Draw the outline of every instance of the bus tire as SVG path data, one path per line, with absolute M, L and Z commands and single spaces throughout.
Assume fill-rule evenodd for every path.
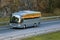
M 40 22 L 37 24 L 40 25 Z
M 25 24 L 23 28 L 24 28 L 25 30 L 26 26 Z
M 37 24 L 35 22 L 33 26 L 36 27 L 37 27 Z
M 40 24 L 40 23 L 39 21 L 38 24 L 38 28 Z

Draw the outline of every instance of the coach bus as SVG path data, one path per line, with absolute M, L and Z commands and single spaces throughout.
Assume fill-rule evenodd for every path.
M 35 26 L 35 27 L 39 25 L 40 23 L 41 12 L 35 11 L 30 11 L 26 10 L 24 11 L 20 11 L 12 14 L 10 18 L 10 24 L 9 25 L 13 28 L 23 28 Z

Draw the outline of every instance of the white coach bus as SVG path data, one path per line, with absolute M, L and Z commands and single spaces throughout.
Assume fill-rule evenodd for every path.
M 26 11 L 20 11 L 12 14 L 10 18 L 10 26 L 13 28 L 23 28 L 35 26 L 38 26 L 40 23 L 41 12 L 35 11 L 28 11 L 24 10 Z

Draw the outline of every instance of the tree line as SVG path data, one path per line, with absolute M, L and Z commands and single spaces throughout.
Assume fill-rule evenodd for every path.
M 0 0 L 0 16 L 5 15 L 3 16 L 7 16 L 8 14 L 8 16 L 12 13 L 17 12 L 21 10 L 34 10 L 44 12 L 54 12 L 52 11 L 56 8 L 60 8 L 60 0 Z

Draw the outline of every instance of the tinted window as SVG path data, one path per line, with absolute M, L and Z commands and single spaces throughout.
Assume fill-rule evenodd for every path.
M 10 22 L 13 23 L 18 23 L 19 19 L 16 17 L 14 16 L 10 18 Z

